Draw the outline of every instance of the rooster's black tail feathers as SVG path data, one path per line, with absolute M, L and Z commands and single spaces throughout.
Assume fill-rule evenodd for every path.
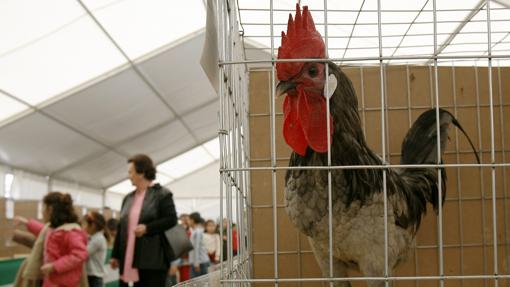
M 451 124 L 457 127 L 465 135 L 474 151 L 477 161 L 480 162 L 477 152 L 471 140 L 463 128 L 451 113 L 443 109 L 439 109 L 440 149 L 440 158 L 438 158 L 437 141 L 436 109 L 430 109 L 419 116 L 408 132 L 402 144 L 401 155 L 401 164 L 409 165 L 420 164 L 434 164 L 443 163 L 441 158 L 444 153 L 449 136 L 449 128 Z M 437 212 L 439 207 L 438 188 L 438 168 L 423 168 L 406 168 L 401 171 L 402 178 L 406 184 L 407 188 L 403 188 L 404 195 L 407 200 L 410 215 L 416 216 L 413 221 L 419 226 L 421 215 L 426 210 L 425 201 L 429 201 Z M 446 174 L 443 168 L 441 168 L 442 180 L 442 201 L 444 202 L 446 191 Z
M 452 122 L 464 135 L 468 141 L 473 151 L 476 158 L 478 164 L 482 163 L 481 162 L 479 155 L 472 141 L 466 132 L 456 118 L 453 117 L 453 114 L 452 117 Z
M 408 132 L 403 142 L 401 151 L 402 153 L 401 164 L 433 164 L 440 163 L 442 160 L 437 158 L 437 137 L 436 114 L 436 109 L 431 109 L 420 115 L 420 116 L 414 123 Z M 440 142 L 441 150 L 441 157 L 444 152 L 449 135 L 448 135 L 450 123 L 451 124 L 455 125 L 466 137 L 474 152 L 478 163 L 480 163 L 480 160 L 473 143 L 461 125 L 451 113 L 443 109 L 439 109 Z

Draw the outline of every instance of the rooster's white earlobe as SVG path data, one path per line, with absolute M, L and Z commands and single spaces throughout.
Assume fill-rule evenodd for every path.
M 328 77 L 327 85 L 328 86 L 324 85 L 324 89 L 323 94 L 327 99 L 331 98 L 331 97 L 335 91 L 337 86 L 337 80 L 334 74 L 330 74 Z

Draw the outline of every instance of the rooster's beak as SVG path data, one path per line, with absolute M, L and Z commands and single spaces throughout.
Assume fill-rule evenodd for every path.
M 276 96 L 278 97 L 286 93 L 287 93 L 287 91 L 294 89 L 296 86 L 297 85 L 293 82 L 289 81 L 280 81 L 277 86 L 276 89 Z

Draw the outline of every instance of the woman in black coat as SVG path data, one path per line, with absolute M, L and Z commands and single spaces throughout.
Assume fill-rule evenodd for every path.
M 156 174 L 156 170 L 153 162 L 148 156 L 140 154 L 128 159 L 128 170 L 129 178 L 136 189 L 130 193 L 123 199 L 118 230 L 115 239 L 110 264 L 112 268 L 120 268 L 120 286 L 128 286 L 128 282 L 133 282 L 135 286 L 165 286 L 167 272 L 170 266 L 170 262 L 175 259 L 171 248 L 165 236 L 164 232 L 177 224 L 177 218 L 172 193 L 167 189 L 158 184 L 153 184 Z

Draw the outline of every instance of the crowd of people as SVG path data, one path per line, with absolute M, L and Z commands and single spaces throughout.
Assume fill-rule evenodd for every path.
M 213 220 L 204 220 L 198 212 L 177 216 L 171 191 L 154 182 L 156 174 L 155 164 L 148 156 L 141 154 L 128 159 L 128 176 L 135 189 L 124 197 L 119 218 L 106 220 L 100 212 L 90 211 L 82 218 L 77 217 L 71 196 L 67 193 L 50 192 L 43 199 L 43 222 L 18 216 L 14 219 L 17 225 L 24 225 L 28 231 L 34 235 L 30 253 L 19 269 L 14 286 L 72 287 L 81 286 L 104 286 L 105 264 L 108 248 L 112 246 L 112 254 L 109 264 L 111 268 L 119 270 L 119 286 L 170 286 L 206 274 L 210 266 L 219 263 L 221 258 L 227 259 L 227 237 L 220 238 L 219 228 L 223 228 L 225 236 L 228 220 L 223 220 L 219 225 Z M 164 232 L 180 223 L 186 231 L 194 249 L 177 259 Z M 237 234 L 235 225 L 232 225 L 232 247 L 234 256 L 237 252 Z
M 206 274 L 210 266 L 220 263 L 220 259 L 227 260 L 227 250 L 228 252 L 227 227 L 228 222 L 225 218 L 220 226 L 220 224 L 211 219 L 205 221 L 197 211 L 190 214 L 181 214 L 179 217 L 179 222 L 186 230 L 193 246 L 193 250 L 177 259 L 172 262 L 167 279 L 167 286 L 172 286 L 178 283 Z M 232 251 L 235 256 L 238 250 L 237 230 L 235 223 L 232 226 Z M 223 238 L 220 237 L 220 228 L 223 228 Z M 220 253 L 223 249 L 223 254 Z

